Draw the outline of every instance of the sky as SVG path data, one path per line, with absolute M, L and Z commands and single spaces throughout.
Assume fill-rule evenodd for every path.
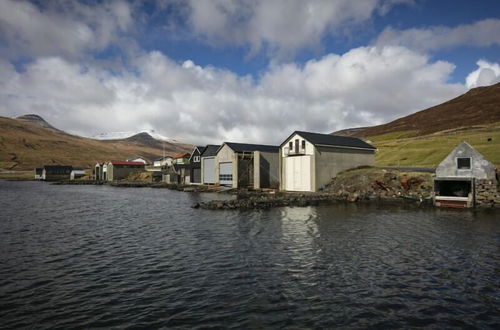
M 250 143 L 279 144 L 294 130 L 328 133 L 341 129 L 381 124 L 446 101 L 476 87 L 490 85 L 500 81 L 500 1 L 496 0 L 317 0 L 158 0 L 154 1 L 0 0 L 0 116 L 12 117 L 30 113 L 38 114 L 54 126 L 74 134 L 91 137 L 102 133 L 152 131 L 174 139 L 195 144 L 219 143 L 229 141 Z

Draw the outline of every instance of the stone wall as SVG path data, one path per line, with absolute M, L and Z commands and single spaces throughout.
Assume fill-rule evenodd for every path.
M 476 206 L 482 208 L 490 208 L 495 207 L 500 208 L 500 192 L 498 188 L 496 180 L 476 180 L 475 185 L 475 194 Z

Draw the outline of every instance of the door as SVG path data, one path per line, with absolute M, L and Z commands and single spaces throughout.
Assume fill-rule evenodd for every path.
M 288 157 L 284 158 L 285 162 L 285 190 L 292 191 L 311 191 L 312 189 L 311 184 L 312 180 L 311 179 L 312 175 L 311 170 L 311 156 L 301 156 L 297 157 Z
M 200 168 L 196 168 L 192 170 L 192 174 L 191 183 L 201 183 L 201 170 Z
M 215 182 L 215 158 L 203 158 L 202 160 L 203 174 L 203 183 L 206 184 L 214 184 Z
M 219 166 L 219 181 L 220 185 L 232 185 L 233 181 L 232 173 L 233 167 L 233 166 L 232 162 L 228 162 L 226 163 L 220 163 Z

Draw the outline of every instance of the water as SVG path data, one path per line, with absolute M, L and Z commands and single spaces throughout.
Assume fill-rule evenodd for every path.
M 160 189 L 138 188 L 115 188 L 104 186 L 54 186 L 42 182 L 0 182 L 0 328 L 72 329 L 77 328 L 162 328 L 185 329 L 214 328 L 382 328 L 498 328 L 500 324 L 499 264 L 500 222 L 498 213 L 348 205 L 301 208 L 281 208 L 263 211 L 209 211 L 189 208 L 194 203 L 225 195 L 192 194 Z

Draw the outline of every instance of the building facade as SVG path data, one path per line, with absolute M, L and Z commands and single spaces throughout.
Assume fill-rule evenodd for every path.
M 234 143 L 232 142 L 225 142 L 219 149 L 216 154 L 215 161 L 215 183 L 220 185 L 229 186 L 233 188 L 251 188 L 255 189 L 270 188 L 279 188 L 279 146 Z
M 339 173 L 346 170 L 362 166 L 374 166 L 376 148 L 358 138 L 339 136 L 298 131 L 296 131 L 289 136 L 280 146 L 280 189 L 287 191 L 296 191 L 315 192 L 323 188 Z

